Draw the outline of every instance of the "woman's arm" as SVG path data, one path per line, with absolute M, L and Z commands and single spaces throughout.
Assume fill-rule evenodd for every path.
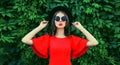
M 26 35 L 22 38 L 22 42 L 26 44 L 31 45 L 33 44 L 32 40 L 31 40 L 34 36 L 36 34 L 40 31 L 45 27 L 46 27 L 46 26 L 48 22 L 46 21 L 42 21 L 38 27 L 37 27 Z
M 89 41 L 87 44 L 87 46 L 93 46 L 98 45 L 98 41 L 85 29 L 79 22 L 74 22 L 73 25 L 77 28 L 86 36 Z

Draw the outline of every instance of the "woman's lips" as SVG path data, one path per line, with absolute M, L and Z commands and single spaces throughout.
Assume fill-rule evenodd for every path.
M 60 23 L 59 26 L 62 26 L 64 24 Z

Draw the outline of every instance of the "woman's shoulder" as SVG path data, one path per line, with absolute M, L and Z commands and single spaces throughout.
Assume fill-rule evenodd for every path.
M 82 37 L 78 36 L 72 34 L 71 36 L 70 34 L 70 38 L 80 38 Z
M 44 37 L 50 37 L 50 35 L 48 34 L 44 34 L 40 36 Z
M 45 39 L 50 38 L 50 35 L 49 34 L 44 34 L 39 36 L 36 38 L 40 39 L 47 38 Z

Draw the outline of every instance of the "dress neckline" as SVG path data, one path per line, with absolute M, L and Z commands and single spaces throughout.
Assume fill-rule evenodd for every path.
M 66 39 L 68 37 L 59 38 L 61 37 L 54 36 L 54 38 L 59 39 Z

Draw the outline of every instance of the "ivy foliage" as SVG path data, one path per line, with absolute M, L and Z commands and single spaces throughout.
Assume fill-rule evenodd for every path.
M 73 65 L 120 65 L 120 20 L 120 0 L 67 0 L 64 1 L 58 0 L 15 0 L 1 0 L 0 5 L 0 65 L 47 65 L 48 63 L 48 59 L 43 59 L 39 58 L 35 55 L 31 49 L 31 47 L 22 43 L 21 41 L 22 37 L 39 25 L 42 20 L 45 20 L 48 15 L 47 13 L 53 8 L 56 6 L 65 6 L 69 8 L 72 12 L 72 13 L 74 20 L 75 21 L 79 21 L 94 37 L 98 40 L 99 44 L 98 46 L 92 47 L 89 50 L 85 55 L 80 58 L 73 60 L 74 59 L 71 60 Z M 83 37 L 84 37 L 81 32 L 72 26 L 71 27 L 71 32 L 76 35 Z M 46 29 L 43 30 L 36 35 L 37 36 L 44 34 L 48 32 L 46 27 Z

